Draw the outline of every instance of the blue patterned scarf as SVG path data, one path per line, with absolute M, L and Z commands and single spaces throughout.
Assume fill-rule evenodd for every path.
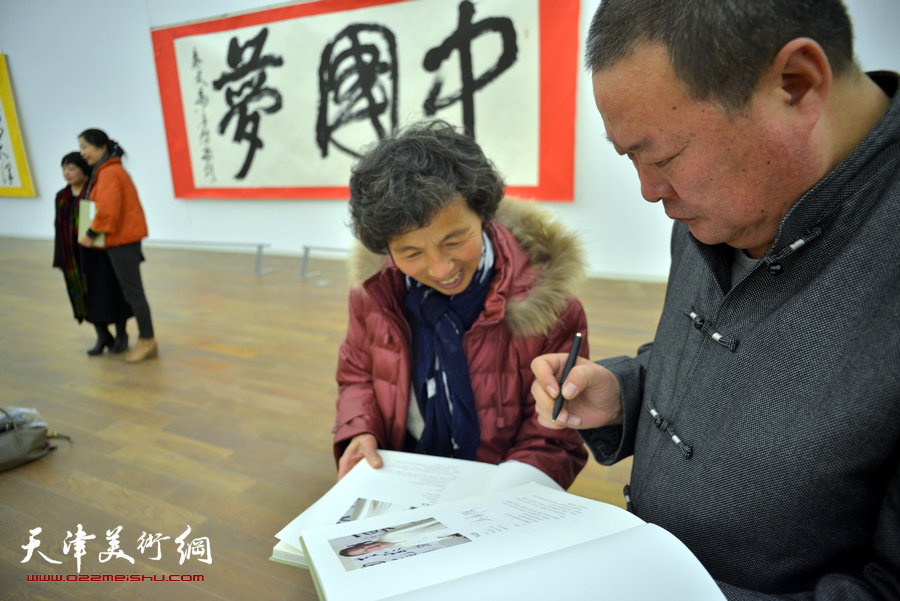
M 462 341 L 463 335 L 474 322 L 483 309 L 486 296 L 494 275 L 494 257 L 492 245 L 486 234 L 482 232 L 483 247 L 480 263 L 468 287 L 459 294 L 447 296 L 407 276 L 406 283 L 408 291 L 404 302 L 412 328 L 413 382 L 419 407 L 424 420 L 424 430 L 416 448 L 417 453 L 473 459 L 480 440 L 480 429 L 471 385 L 469 367 Z

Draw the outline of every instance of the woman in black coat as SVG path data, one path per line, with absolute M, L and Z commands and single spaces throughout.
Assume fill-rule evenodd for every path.
M 67 185 L 57 193 L 55 201 L 55 238 L 53 267 L 61 268 L 75 319 L 80 323 L 85 320 L 95 325 L 97 336 L 96 344 L 87 351 L 88 355 L 98 355 L 108 348 L 111 353 L 121 353 L 129 348 L 125 322 L 133 314 L 123 295 L 106 252 L 103 248 L 86 248 L 78 244 L 79 204 L 84 198 L 91 169 L 78 151 L 64 155 L 61 164 Z M 117 326 L 115 339 L 110 333 L 108 326 L 111 322 Z

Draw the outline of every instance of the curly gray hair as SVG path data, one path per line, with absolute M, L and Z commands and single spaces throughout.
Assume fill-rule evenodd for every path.
M 357 163 L 351 171 L 349 207 L 354 235 L 371 251 L 386 255 L 391 239 L 428 225 L 442 208 L 462 197 L 473 211 L 486 221 L 492 218 L 503 195 L 504 185 L 502 177 L 474 140 L 443 120 L 432 120 L 414 124 L 377 142 Z

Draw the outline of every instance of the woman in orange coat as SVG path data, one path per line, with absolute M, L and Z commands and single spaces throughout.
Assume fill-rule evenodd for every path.
M 157 355 L 157 344 L 155 340 L 149 305 L 144 292 L 139 263 L 144 259 L 141 249 L 141 240 L 147 236 L 147 228 L 143 210 L 134 184 L 120 162 L 125 151 L 101 129 L 87 129 L 79 135 L 79 145 L 82 156 L 93 169 L 86 196 L 95 203 L 95 216 L 89 228 L 78 242 L 86 247 L 94 247 L 96 239 L 103 233 L 108 255 L 125 297 L 132 309 L 138 323 L 139 339 L 136 346 L 126 356 L 126 362 L 137 362 Z

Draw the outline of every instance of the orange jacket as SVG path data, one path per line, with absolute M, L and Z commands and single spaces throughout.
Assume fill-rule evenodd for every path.
M 138 241 L 146 237 L 148 233 L 145 217 L 136 189 L 130 177 L 122 166 L 120 157 L 109 159 L 97 167 L 95 178 L 89 195 L 91 200 L 95 202 L 95 215 L 90 228 L 106 234 L 106 246 L 118 246 Z

